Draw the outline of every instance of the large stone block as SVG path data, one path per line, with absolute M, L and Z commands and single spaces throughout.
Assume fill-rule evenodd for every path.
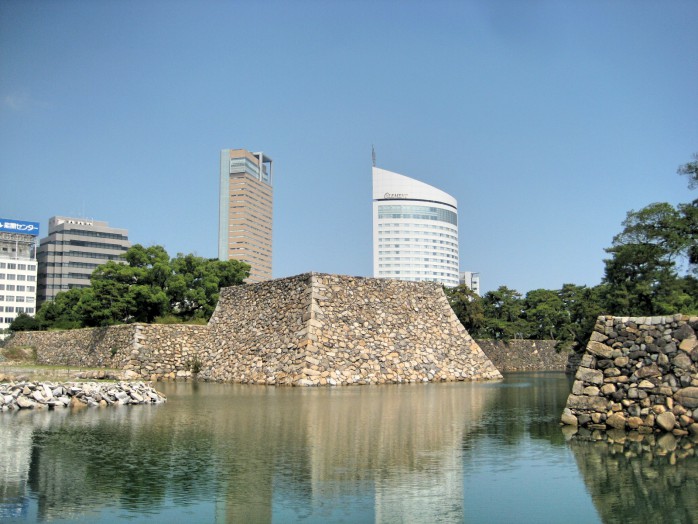
M 604 375 L 602 371 L 583 367 L 580 367 L 577 372 L 576 379 L 581 381 L 585 383 L 599 386 L 603 385 L 604 381 Z
M 698 387 L 686 387 L 688 388 L 679 389 L 674 395 L 674 400 L 685 408 L 692 409 L 698 408 Z
M 567 406 L 573 413 L 580 411 L 605 412 L 609 405 L 609 401 L 602 397 L 592 397 L 581 395 L 570 395 L 567 402 Z
M 611 347 L 597 341 L 591 340 L 587 346 L 587 351 L 592 354 L 606 359 L 611 358 L 613 350 Z

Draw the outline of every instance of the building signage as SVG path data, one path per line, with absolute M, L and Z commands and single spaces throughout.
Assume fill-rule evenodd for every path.
M 385 193 L 384 196 L 385 199 L 406 199 L 408 198 L 408 194 L 389 193 Z
M 29 222 L 10 219 L 0 218 L 0 232 L 24 234 L 35 236 L 39 236 L 39 223 L 35 222 Z

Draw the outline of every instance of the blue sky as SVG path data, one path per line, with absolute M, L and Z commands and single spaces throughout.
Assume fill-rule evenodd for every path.
M 285 2 L 0 0 L 0 216 L 40 222 L 45 233 L 50 215 L 86 216 L 128 229 L 132 242 L 164 245 L 168 251 L 217 257 L 218 171 L 219 149 L 240 147 L 264 152 L 274 159 L 274 276 L 281 277 L 311 271 L 372 276 L 371 145 L 375 146 L 378 166 L 429 183 L 453 195 L 459 202 L 461 269 L 481 272 L 483 291 L 506 285 L 522 292 L 570 283 L 597 285 L 603 276 L 603 258 L 627 211 L 657 201 L 680 202 L 695 198 L 675 169 L 698 150 L 698 1 L 405 1 Z

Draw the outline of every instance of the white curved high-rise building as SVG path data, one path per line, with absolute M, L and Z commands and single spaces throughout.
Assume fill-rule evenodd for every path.
M 448 286 L 457 286 L 459 282 L 459 255 L 457 201 L 447 193 L 424 183 L 396 173 L 373 167 L 373 229 L 374 277 L 414 281 L 436 281 Z

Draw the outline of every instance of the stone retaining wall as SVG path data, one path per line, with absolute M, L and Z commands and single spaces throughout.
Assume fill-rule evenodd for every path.
M 462 326 L 450 307 L 440 284 L 309 273 L 285 279 L 222 289 L 218 306 L 209 324 L 212 332 L 211 358 L 204 363 L 201 374 L 211 379 L 246 383 L 300 385 L 333 385 L 500 379 L 500 373 Z
M 663 317 L 599 317 L 576 374 L 572 390 L 562 417 L 562 422 L 570 425 L 602 430 L 611 428 L 644 432 L 663 431 L 677 435 L 698 434 L 698 341 L 696 337 L 698 317 L 676 315 Z
M 5 342 L 5 347 L 30 347 L 36 350 L 37 364 L 118 369 L 130 372 L 132 377 L 156 380 L 166 378 L 170 379 L 190 377 L 195 363 L 200 356 L 208 353 L 208 327 L 195 325 L 164 325 L 130 324 L 100 328 L 87 328 L 74 330 L 39 332 L 18 332 Z
M 567 368 L 570 351 L 558 352 L 555 349 L 556 342 L 552 340 L 526 340 L 516 339 L 505 342 L 490 340 L 477 340 L 478 344 L 496 367 L 502 372 L 533 371 L 565 371 Z
M 105 328 L 49 332 L 19 332 L 6 342 L 6 346 L 28 346 L 36 349 L 38 363 L 122 369 L 144 379 L 187 378 L 196 370 L 202 379 L 247 383 L 301 385 L 330 385 L 499 379 L 501 374 L 460 323 L 451 309 L 440 285 L 436 284 L 309 273 L 293 277 L 222 289 L 220 300 L 208 326 L 135 324 Z
M 37 364 L 50 365 L 89 367 L 110 367 L 122 369 L 127 363 L 138 325 L 133 324 L 100 328 L 88 328 L 72 330 L 48 331 L 36 331 L 18 332 L 5 342 L 5 347 L 30 347 L 36 350 Z

